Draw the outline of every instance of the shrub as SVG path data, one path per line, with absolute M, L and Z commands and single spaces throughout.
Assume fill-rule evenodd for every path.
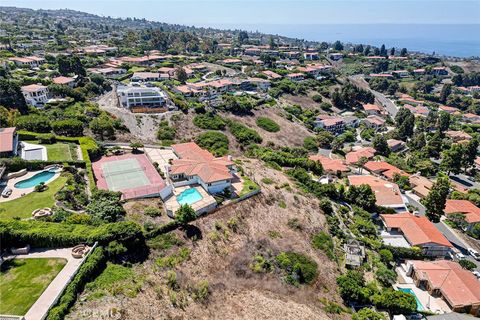
M 81 121 L 74 119 L 63 119 L 65 120 L 61 120 L 53 121 L 51 125 L 53 130 L 56 134 L 72 137 L 81 136 L 83 135 L 83 124 Z
M 193 288 L 193 292 L 192 296 L 194 300 L 199 301 L 205 301 L 208 297 L 210 293 L 209 284 L 207 280 L 202 280 L 197 283 Z
M 317 263 L 310 258 L 302 254 L 294 252 L 283 252 L 276 256 L 276 261 L 279 268 L 283 270 L 286 274 L 285 280 L 289 283 L 294 285 L 301 284 L 308 284 L 313 283 L 316 278 L 318 274 L 317 267 Z
M 210 112 L 205 114 L 200 115 L 196 115 L 193 120 L 194 125 L 195 125 L 200 128 L 204 129 L 215 130 L 224 130 L 226 125 L 226 122 L 218 115 L 214 114 Z
M 377 312 L 370 308 L 364 308 L 352 315 L 352 320 L 385 320 L 385 318 L 382 313 Z
M 316 137 L 307 137 L 304 139 L 303 146 L 304 148 L 308 150 L 313 152 L 317 152 L 318 150 L 318 144 L 315 138 Z
M 49 312 L 46 319 L 49 320 L 62 320 L 68 312 L 75 302 L 78 294 L 83 291 L 85 284 L 93 279 L 105 268 L 106 262 L 106 257 L 102 247 L 97 247 L 87 258 L 85 262 L 81 266 L 78 272 L 70 283 L 66 288 L 59 300 Z
M 220 132 L 213 131 L 209 131 L 201 134 L 195 139 L 196 143 L 201 147 L 208 150 L 216 156 L 222 156 L 228 153 L 229 140 L 228 140 L 227 136 Z
M 157 217 L 161 215 L 161 211 L 160 209 L 156 207 L 151 207 L 151 206 L 144 209 L 144 214 L 151 217 Z
M 340 294 L 345 301 L 353 301 L 359 303 L 365 303 L 369 302 L 369 298 L 372 292 L 369 288 L 365 287 L 365 281 L 361 272 L 353 270 L 348 270 L 347 273 L 337 277 L 337 283 L 339 288 Z
M 276 132 L 280 131 L 280 126 L 274 121 L 266 117 L 258 117 L 256 121 L 256 124 L 261 128 L 269 132 Z
M 313 236 L 312 243 L 313 247 L 317 249 L 322 250 L 327 256 L 329 258 L 333 260 L 335 258 L 334 249 L 334 245 L 331 237 L 326 233 L 322 231 Z
M 415 312 L 417 308 L 417 305 L 415 297 L 412 294 L 400 291 L 389 290 L 385 290 L 378 294 L 377 294 L 372 297 L 372 302 L 377 308 L 386 309 L 392 314 L 409 314 Z
M 176 133 L 176 129 L 173 127 L 169 126 L 169 125 L 168 121 L 163 121 L 161 122 L 160 122 L 158 131 L 157 132 L 157 138 L 160 140 L 174 140 Z
M 95 190 L 92 196 L 92 200 L 91 201 L 86 208 L 86 212 L 104 221 L 109 222 L 115 222 L 123 219 L 126 213 L 120 202 L 121 196 L 121 192 L 116 192 L 105 190 Z
M 389 263 L 393 262 L 393 255 L 391 251 L 387 249 L 381 249 L 379 252 L 382 262 L 386 264 L 391 264 Z
M 247 145 L 251 143 L 261 143 L 262 139 L 260 135 L 254 130 L 249 128 L 242 124 L 231 121 L 229 121 L 228 126 L 232 134 L 240 145 Z
M 463 260 L 459 260 L 459 264 L 463 267 L 462 268 L 466 269 L 470 271 L 474 270 L 476 268 L 476 264 L 473 262 L 466 259 L 461 259 Z

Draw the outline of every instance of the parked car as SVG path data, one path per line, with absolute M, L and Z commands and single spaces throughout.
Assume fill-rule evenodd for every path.
M 466 257 L 463 253 L 459 252 L 457 253 L 456 253 L 455 257 L 457 258 L 455 259 L 462 260 L 466 259 Z
M 480 272 L 476 271 L 472 271 L 472 273 L 478 278 L 476 279 L 480 279 Z
M 476 259 L 474 260 L 480 260 L 480 255 L 477 251 L 472 248 L 467 248 L 468 253 L 474 258 Z

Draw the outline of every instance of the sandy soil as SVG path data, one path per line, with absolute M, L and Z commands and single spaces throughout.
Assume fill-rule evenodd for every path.
M 162 253 L 153 251 L 148 260 L 138 267 L 140 273 L 147 276 L 140 293 L 134 298 L 108 296 L 97 300 L 87 301 L 83 295 L 67 319 L 113 319 L 107 315 L 115 311 L 118 319 L 327 319 L 332 318 L 347 319 L 348 315 L 331 315 L 324 312 L 320 297 L 342 304 L 336 289 L 335 279 L 338 274 L 338 267 L 321 252 L 312 248 L 310 241 L 312 234 L 325 228 L 325 217 L 319 208 L 317 200 L 306 196 L 297 190 L 284 174 L 264 166 L 256 160 L 243 160 L 242 165 L 247 173 L 254 173 L 252 177 L 262 185 L 262 194 L 234 205 L 226 207 L 199 219 L 194 224 L 201 233 L 200 239 L 194 242 L 186 238 L 181 230 L 174 231 L 191 251 L 190 258 L 175 268 L 178 283 L 177 296 L 185 296 L 183 308 L 173 307 L 166 282 L 166 271 L 155 267 L 153 261 Z M 285 283 L 278 272 L 254 273 L 250 267 L 254 255 L 260 252 L 275 255 L 288 249 L 308 255 L 318 263 L 319 276 L 314 284 L 296 287 Z M 188 288 L 202 280 L 207 280 L 211 294 L 205 302 L 195 302 Z M 302 229 L 292 229 L 286 224 L 293 218 L 298 219 Z M 231 218 L 237 219 L 236 229 L 226 227 Z M 260 181 L 266 177 L 274 182 L 266 185 Z M 292 188 L 279 186 L 288 182 Z M 284 209 L 279 206 L 282 201 L 287 205 Z M 277 235 L 271 237 L 272 231 Z

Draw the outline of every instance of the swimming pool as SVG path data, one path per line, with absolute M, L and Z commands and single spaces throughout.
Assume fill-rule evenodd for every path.
M 398 290 L 403 292 L 408 293 L 414 296 L 417 304 L 417 311 L 421 311 L 425 310 L 423 306 L 416 295 L 415 294 L 413 290 L 409 288 L 398 288 Z
M 190 205 L 203 199 L 202 195 L 199 192 L 196 188 L 189 188 L 180 193 L 177 197 L 176 195 L 177 202 L 181 205 L 187 204 Z
M 27 179 L 18 182 L 13 186 L 16 188 L 21 189 L 30 188 L 34 187 L 42 182 L 46 182 L 52 178 L 55 174 L 55 172 L 47 171 L 42 171 Z

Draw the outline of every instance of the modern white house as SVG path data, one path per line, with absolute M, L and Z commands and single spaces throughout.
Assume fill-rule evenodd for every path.
M 167 97 L 166 93 L 157 87 L 137 86 L 118 86 L 117 89 L 117 95 L 120 103 L 122 107 L 130 109 L 134 107 L 159 108 L 166 107 Z
M 22 85 L 21 90 L 24 96 L 26 103 L 36 107 L 43 107 L 48 100 L 49 98 L 49 92 L 47 86 L 46 86 L 39 84 L 30 84 L 32 85 L 23 86 Z

